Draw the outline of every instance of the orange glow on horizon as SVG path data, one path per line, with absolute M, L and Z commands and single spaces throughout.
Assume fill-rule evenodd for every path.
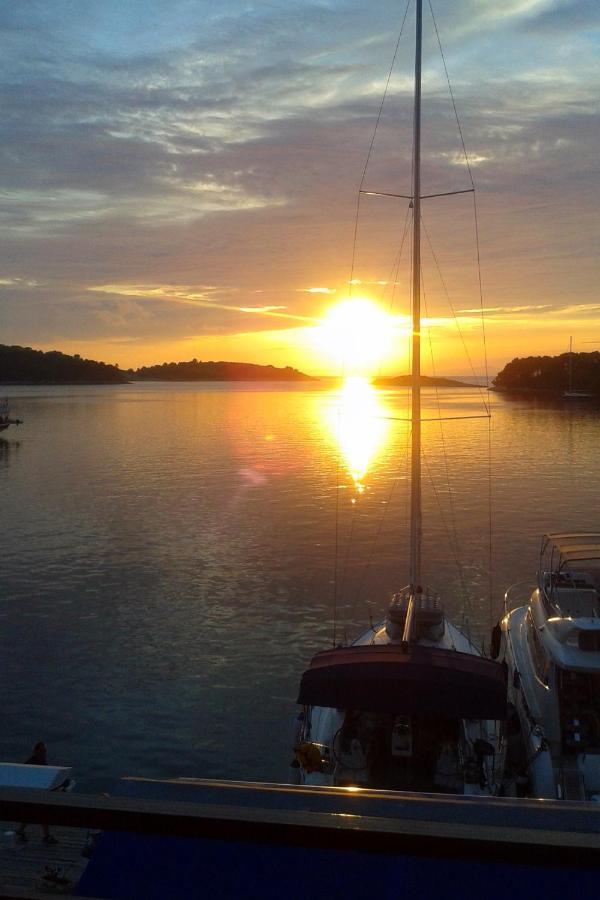
M 320 314 L 314 307 L 308 309 L 305 324 L 227 333 L 192 334 L 184 338 L 150 338 L 74 339 L 36 342 L 35 348 L 44 351 L 56 350 L 119 366 L 123 369 L 194 359 L 243 362 L 280 367 L 290 366 L 312 376 L 369 375 L 394 375 L 407 373 L 409 369 L 410 319 L 408 315 L 389 315 L 373 301 L 355 298 L 376 311 L 371 324 L 363 331 L 358 313 L 349 316 L 349 323 L 344 324 L 342 314 L 346 301 L 333 304 Z M 541 315 L 520 305 L 505 312 L 493 307 L 487 313 L 485 323 L 489 373 L 493 376 L 515 357 L 558 355 L 568 350 L 568 335 L 573 335 L 573 345 L 581 352 L 599 348 L 590 341 L 590 331 L 571 315 Z M 465 375 L 484 372 L 480 313 L 462 308 L 457 318 L 439 316 L 423 319 L 422 361 L 424 374 Z M 433 353 L 435 372 L 430 361 Z

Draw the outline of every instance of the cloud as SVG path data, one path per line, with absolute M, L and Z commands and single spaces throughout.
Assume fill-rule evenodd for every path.
M 311 294 L 323 294 L 328 295 L 336 293 L 336 289 L 329 288 L 325 287 L 314 287 L 310 288 L 305 288 L 301 290 Z
M 262 313 L 267 313 L 274 312 L 286 309 L 286 306 L 274 306 L 246 307 L 240 307 L 241 312 Z
M 553 2 L 542 6 L 541 10 L 536 12 L 534 7 L 534 14 L 526 18 L 524 26 L 528 32 L 542 34 L 558 34 L 562 36 L 583 30 L 590 32 L 598 31 L 600 26 L 598 16 L 598 5 L 596 0 L 553 0 Z
M 194 303 L 198 301 L 213 302 L 223 291 L 215 286 L 178 286 L 165 284 L 113 283 L 115 284 L 89 285 L 86 290 L 99 293 L 142 298 L 147 298 L 182 301 L 186 303 Z
M 552 309 L 552 304 L 536 304 L 530 305 L 498 307 L 469 308 L 456 310 L 458 313 L 466 315 L 471 314 L 477 315 L 496 314 L 513 316 L 515 314 L 519 313 Z
M 311 317 L 287 312 L 285 305 L 268 305 L 254 306 L 236 305 L 218 300 L 233 293 L 230 290 L 213 286 L 196 287 L 186 286 L 135 284 L 108 284 L 88 286 L 87 290 L 93 293 L 107 294 L 114 297 L 144 299 L 167 305 L 180 304 L 190 307 L 206 306 L 211 312 L 221 310 L 231 313 L 239 313 L 288 320 L 295 324 L 299 321 L 307 323 L 316 321 Z M 241 319 L 232 326 L 238 330 L 243 328 Z M 243 324 L 247 322 L 246 315 L 243 316 Z
M 324 296 L 347 292 L 358 186 L 403 11 L 387 0 L 371 8 L 358 0 L 229 4 L 218 7 L 207 0 L 103 0 L 80 0 L 77 17 L 69 0 L 3 5 L 0 15 L 4 51 L 0 60 L 2 233 L 1 296 L 3 322 L 12 338 L 29 344 L 35 334 L 55 339 L 100 334 L 125 343 L 159 335 L 215 334 L 269 327 L 269 317 L 282 317 L 281 324 L 319 319 Z M 597 281 L 598 41 L 590 2 L 460 0 L 434 6 L 479 195 L 481 250 L 489 306 L 504 318 L 572 306 L 584 318 Z M 470 185 L 427 9 L 424 81 L 423 184 L 429 191 L 462 189 Z M 401 192 L 410 184 L 412 25 L 408 21 L 368 172 L 368 187 Z M 402 234 L 406 202 L 376 198 L 362 206 L 354 282 L 370 292 L 393 282 L 403 303 L 404 283 L 391 266 Z M 467 233 L 446 199 L 427 203 L 427 224 L 434 214 L 444 227 L 434 238 L 458 282 L 464 268 L 452 243 Z M 477 291 L 469 289 L 456 303 L 467 310 L 476 307 Z M 255 291 L 268 292 L 271 303 L 252 306 Z
M 458 314 L 466 317 L 471 315 L 477 318 L 483 316 L 490 319 L 505 318 L 515 321 L 525 318 L 530 318 L 532 314 L 536 316 L 543 314 L 546 324 L 557 317 L 564 318 L 582 319 L 592 316 L 597 316 L 600 311 L 600 303 L 594 302 L 576 304 L 538 304 L 514 306 L 504 306 L 463 309 L 457 310 Z M 541 318 L 536 320 L 542 322 Z
M 19 277 L 0 277 L 0 289 L 10 287 L 10 288 L 19 287 L 31 288 L 32 287 L 38 287 L 39 283 L 35 279 L 31 279 Z

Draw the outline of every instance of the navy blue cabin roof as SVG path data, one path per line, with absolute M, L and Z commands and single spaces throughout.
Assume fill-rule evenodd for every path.
M 399 644 L 351 646 L 324 651 L 316 655 L 302 677 L 298 699 L 299 704 L 340 709 L 362 709 L 386 714 L 435 716 L 451 718 L 506 719 L 507 699 L 507 677 L 505 667 L 500 663 L 478 656 L 440 648 L 410 645 L 404 651 Z

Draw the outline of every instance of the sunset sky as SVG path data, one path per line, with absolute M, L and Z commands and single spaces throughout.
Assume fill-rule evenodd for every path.
M 357 191 L 406 4 L 404 0 L 274 0 L 258 2 L 187 0 L 25 0 L 0 9 L 2 118 L 1 172 L 0 342 L 79 354 L 127 367 L 173 360 L 222 359 L 295 366 L 313 374 L 335 372 L 340 362 L 331 333 L 331 308 L 349 296 L 378 301 L 396 338 L 379 363 L 384 372 L 405 371 L 409 300 L 407 244 L 398 270 L 394 266 L 407 213 L 406 200 L 363 198 L 354 273 L 351 268 Z M 599 247 L 600 69 L 599 7 L 595 0 L 432 0 L 476 185 L 488 358 L 493 373 L 515 356 L 564 353 L 572 334 L 575 350 L 600 349 Z M 481 333 L 471 194 L 424 202 L 425 367 L 428 371 L 429 338 L 441 375 L 482 371 Z M 470 187 L 428 7 L 425 2 L 423 193 Z M 413 10 L 411 5 L 365 186 L 373 190 L 408 193 L 410 189 Z

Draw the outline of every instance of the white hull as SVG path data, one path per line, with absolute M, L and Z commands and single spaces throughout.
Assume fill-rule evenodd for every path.
M 513 759 L 513 768 L 519 770 L 525 793 L 538 798 L 577 800 L 600 800 L 600 556 L 593 558 L 600 549 L 600 535 L 560 535 L 546 536 L 542 555 L 549 553 L 550 563 L 540 562 L 540 585 L 522 605 L 507 612 L 500 624 L 502 635 L 499 656 L 508 666 L 509 699 L 518 717 L 523 758 L 521 766 Z

